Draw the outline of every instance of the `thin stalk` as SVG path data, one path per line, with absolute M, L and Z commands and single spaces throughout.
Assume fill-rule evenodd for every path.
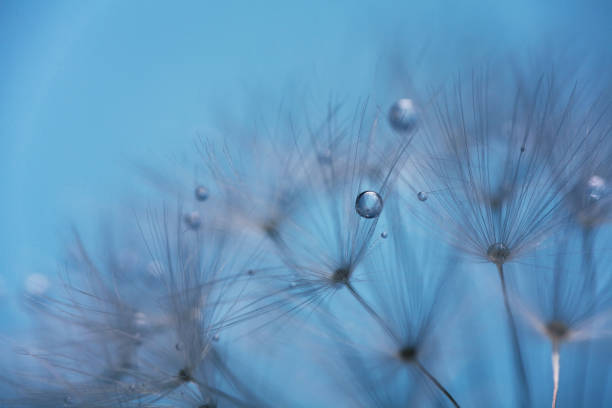
M 514 357 L 516 363 L 518 367 L 520 380 L 523 393 L 522 398 L 527 401 L 530 401 L 529 394 L 530 393 L 527 378 L 525 367 L 523 361 L 517 329 L 509 301 L 504 275 L 503 264 L 497 264 L 497 267 L 500 279 L 504 302 L 512 338 Z M 524 403 L 524 407 L 528 405 L 528 403 Z
M 419 369 L 429 380 L 433 382 L 438 389 L 445 395 L 454 406 L 454 407 L 459 408 L 459 405 L 453 397 L 441 384 L 419 361 L 415 359 L 414 362 Z
M 399 343 L 400 339 L 384 320 L 363 298 L 355 289 L 350 282 L 346 282 L 345 284 L 353 296 L 360 304 L 364 308 L 368 314 L 374 318 L 377 322 L 395 341 Z
M 591 297 L 596 298 L 597 285 L 596 272 L 593 260 L 593 254 L 594 242 L 596 230 L 590 227 L 585 227 L 582 232 L 582 248 L 583 254 L 582 259 L 583 265 L 583 269 L 582 273 L 587 276 L 586 289 Z M 577 377 L 582 379 L 582 386 L 581 390 L 582 396 L 582 401 L 585 401 L 587 397 L 587 388 L 590 383 L 589 374 L 593 350 L 592 343 L 586 342 L 584 353 L 585 357 L 581 364 L 577 367 L 576 371 Z
M 344 283 L 353 296 L 362 306 L 380 325 L 391 337 L 399 343 L 399 338 L 391 329 L 378 313 L 367 303 L 349 282 Z M 419 369 L 429 380 L 433 382 L 438 389 L 445 395 L 456 408 L 459 408 L 459 405 L 449 392 L 442 385 L 418 360 L 414 359 L 414 362 Z
M 554 340 L 552 347 L 552 354 L 551 358 L 552 362 L 553 378 L 553 391 L 552 404 L 552 408 L 556 408 L 557 397 L 558 393 L 559 384 L 560 364 L 560 355 L 558 341 Z

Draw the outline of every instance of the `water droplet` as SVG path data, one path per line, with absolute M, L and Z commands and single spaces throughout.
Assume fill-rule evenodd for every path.
M 297 284 L 296 282 L 290 282 L 289 286 L 291 287 L 289 288 L 294 288 L 298 285 Z
M 188 227 L 193 230 L 197 230 L 201 225 L 201 218 L 199 212 L 195 211 L 193 211 L 184 215 L 184 220 Z
M 507 259 L 510 255 L 510 250 L 505 244 L 501 243 L 495 243 L 488 247 L 487 254 L 487 258 L 492 262 L 499 265 L 503 264 Z
M 386 239 L 388 237 L 388 233 L 386 231 L 382 231 L 384 232 L 381 232 L 380 236 L 382 237 L 380 238 Z
M 218 342 L 220 338 L 221 337 L 217 334 L 216 333 L 213 337 L 213 341 Z
M 63 402 L 65 407 L 72 406 L 73 402 L 73 398 L 69 395 L 64 397 Z
M 588 197 L 587 197 L 589 202 L 592 203 L 599 201 L 607 192 L 607 186 L 606 181 L 601 177 L 596 175 L 592 175 L 589 179 L 587 183 L 587 190 L 586 190 Z
M 33 273 L 26 278 L 25 285 L 25 290 L 31 295 L 36 296 L 40 296 L 44 295 L 47 290 L 48 290 L 50 285 L 47 277 L 41 274 Z
M 199 201 L 204 201 L 208 199 L 209 195 L 209 193 L 207 189 L 203 186 L 197 186 L 195 190 L 195 198 Z
M 147 322 L 147 317 L 145 313 L 141 312 L 136 312 L 134 315 L 134 321 L 135 325 L 139 327 L 143 327 L 146 326 Z
M 183 350 L 184 347 L 182 342 L 178 342 L 175 344 L 175 348 L 178 352 L 179 351 Z
M 151 277 L 157 279 L 161 277 L 162 275 L 163 268 L 163 264 L 159 261 L 153 260 L 148 263 L 146 267 L 146 271 L 149 275 Z
M 383 200 L 381 196 L 376 192 L 372 191 L 364 191 L 358 195 L 355 203 L 355 207 L 356 211 L 361 217 L 370 219 L 371 218 L 375 218 L 379 216 L 383 208 Z
M 410 132 L 417 126 L 417 114 L 415 106 L 412 100 L 404 98 L 396 101 L 391 107 L 389 113 L 389 121 L 392 128 L 399 132 Z
M 318 153 L 317 156 L 317 160 L 320 165 L 331 165 L 332 161 L 332 154 L 330 150 L 325 150 L 323 151 Z
M 421 201 L 423 202 L 427 200 L 428 198 L 428 193 L 426 192 L 421 191 L 417 193 L 417 198 Z
M 253 276 L 255 273 L 255 271 L 251 269 L 250 268 L 247 272 L 247 273 L 249 276 Z

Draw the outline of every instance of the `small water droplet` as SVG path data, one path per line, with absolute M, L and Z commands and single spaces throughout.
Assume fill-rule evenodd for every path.
M 389 121 L 392 128 L 399 132 L 410 132 L 417 126 L 417 114 L 415 106 L 411 99 L 404 98 L 396 101 L 391 107 L 389 111 Z
M 216 333 L 213 337 L 213 341 L 218 342 L 220 338 L 221 337 L 217 334 Z
M 209 195 L 208 189 L 207 189 L 203 186 L 197 186 L 195 190 L 195 198 L 199 201 L 204 201 L 208 199 Z
M 193 211 L 184 215 L 184 220 L 188 227 L 193 230 L 197 230 L 201 225 L 201 218 L 199 212 L 195 211 Z
M 289 288 L 294 288 L 298 285 L 297 284 L 296 282 L 290 282 L 289 286 L 291 287 Z
M 383 208 L 383 200 L 381 196 L 376 192 L 372 191 L 364 191 L 358 195 L 355 203 L 355 207 L 356 211 L 361 217 L 370 219 L 375 218 L 379 216 Z
M 183 350 L 184 347 L 182 342 L 178 342 L 175 344 L 175 348 L 178 352 L 179 351 Z
M 384 232 L 381 232 L 380 236 L 382 237 L 380 238 L 386 239 L 388 237 L 388 233 L 386 231 L 382 231 Z
M 147 317 L 145 313 L 141 312 L 136 312 L 134 315 L 134 322 L 136 326 L 141 327 L 146 326 L 147 322 Z
M 31 295 L 37 296 L 41 296 L 45 294 L 49 288 L 50 284 L 48 279 L 45 275 L 34 273 L 29 275 L 26 279 L 25 284 L 25 290 Z
M 69 395 L 64 397 L 63 402 L 65 407 L 72 406 L 73 402 L 73 398 Z
M 330 165 L 332 162 L 332 154 L 330 150 L 325 150 L 323 151 L 318 153 L 317 156 L 317 160 L 320 165 Z
M 505 244 L 501 243 L 495 243 L 488 247 L 487 254 L 487 258 L 492 262 L 499 265 L 503 264 L 507 259 L 510 255 L 510 250 Z
M 428 198 L 428 193 L 426 192 L 421 191 L 417 193 L 417 198 L 421 201 L 423 202 L 427 200 Z
M 247 273 L 249 276 L 253 276 L 255 273 L 256 272 L 252 269 L 249 269 L 247 272 Z
M 589 179 L 587 183 L 587 188 L 586 192 L 588 196 L 588 202 L 593 203 L 599 201 L 607 192 L 607 186 L 606 181 L 601 177 L 596 175 L 592 175 Z

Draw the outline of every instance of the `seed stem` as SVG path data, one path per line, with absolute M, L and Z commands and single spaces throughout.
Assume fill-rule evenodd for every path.
M 347 287 L 353 296 L 360 304 L 366 311 L 369 314 L 374 318 L 377 322 L 396 342 L 400 343 L 400 339 L 384 320 L 363 298 L 355 289 L 350 282 L 345 282 L 346 287 Z
M 553 382 L 553 389 L 552 408 L 556 408 L 556 405 L 559 385 L 560 363 L 560 355 L 558 341 L 553 340 L 552 351 L 552 356 Z
M 415 359 L 414 361 L 416 365 L 419 369 L 429 380 L 433 382 L 438 389 L 447 397 L 454 406 L 454 407 L 459 408 L 459 405 L 453 397 L 441 384 L 419 361 Z
M 529 387 L 527 381 L 526 371 L 524 366 L 517 329 L 509 301 L 504 274 L 503 264 L 496 264 L 498 271 L 503 295 L 504 303 L 509 325 L 511 331 L 515 362 L 518 367 L 521 385 L 523 392 L 522 396 L 524 400 L 529 401 Z M 524 404 L 526 407 L 528 404 Z

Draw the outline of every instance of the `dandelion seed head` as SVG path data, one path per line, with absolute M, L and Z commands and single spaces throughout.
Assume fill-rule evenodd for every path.
M 426 192 L 421 191 L 417 193 L 417 196 L 418 200 L 423 202 L 427 200 L 428 198 L 428 193 Z
M 381 196 L 376 192 L 372 191 L 364 191 L 359 194 L 355 202 L 355 207 L 356 211 L 361 217 L 369 219 L 378 217 L 382 211 L 383 207 L 383 200 Z
M 333 282 L 338 284 L 341 283 L 345 283 L 349 281 L 352 271 L 350 267 L 341 267 L 336 269 L 333 273 L 331 278 Z
M 411 346 L 408 346 L 401 348 L 398 353 L 398 356 L 402 361 L 407 362 L 412 362 L 416 358 L 417 352 L 416 348 Z
M 177 376 L 181 382 L 191 382 L 193 379 L 191 375 L 190 370 L 186 368 L 184 368 L 180 370 Z
M 209 196 L 209 192 L 208 189 L 203 186 L 197 186 L 195 189 L 194 193 L 197 200 L 202 202 L 207 200 Z
M 493 243 L 487 250 L 487 257 L 490 262 L 500 265 L 506 262 L 510 255 L 510 250 L 505 244 L 501 243 Z
M 564 339 L 569 333 L 569 327 L 564 323 L 558 320 L 553 320 L 546 325 L 546 330 L 549 336 L 553 339 L 559 341 Z
M 389 123 L 394 130 L 398 132 L 410 132 L 417 126 L 417 112 L 414 103 L 411 99 L 403 98 L 396 101 L 391 107 L 389 111 Z

